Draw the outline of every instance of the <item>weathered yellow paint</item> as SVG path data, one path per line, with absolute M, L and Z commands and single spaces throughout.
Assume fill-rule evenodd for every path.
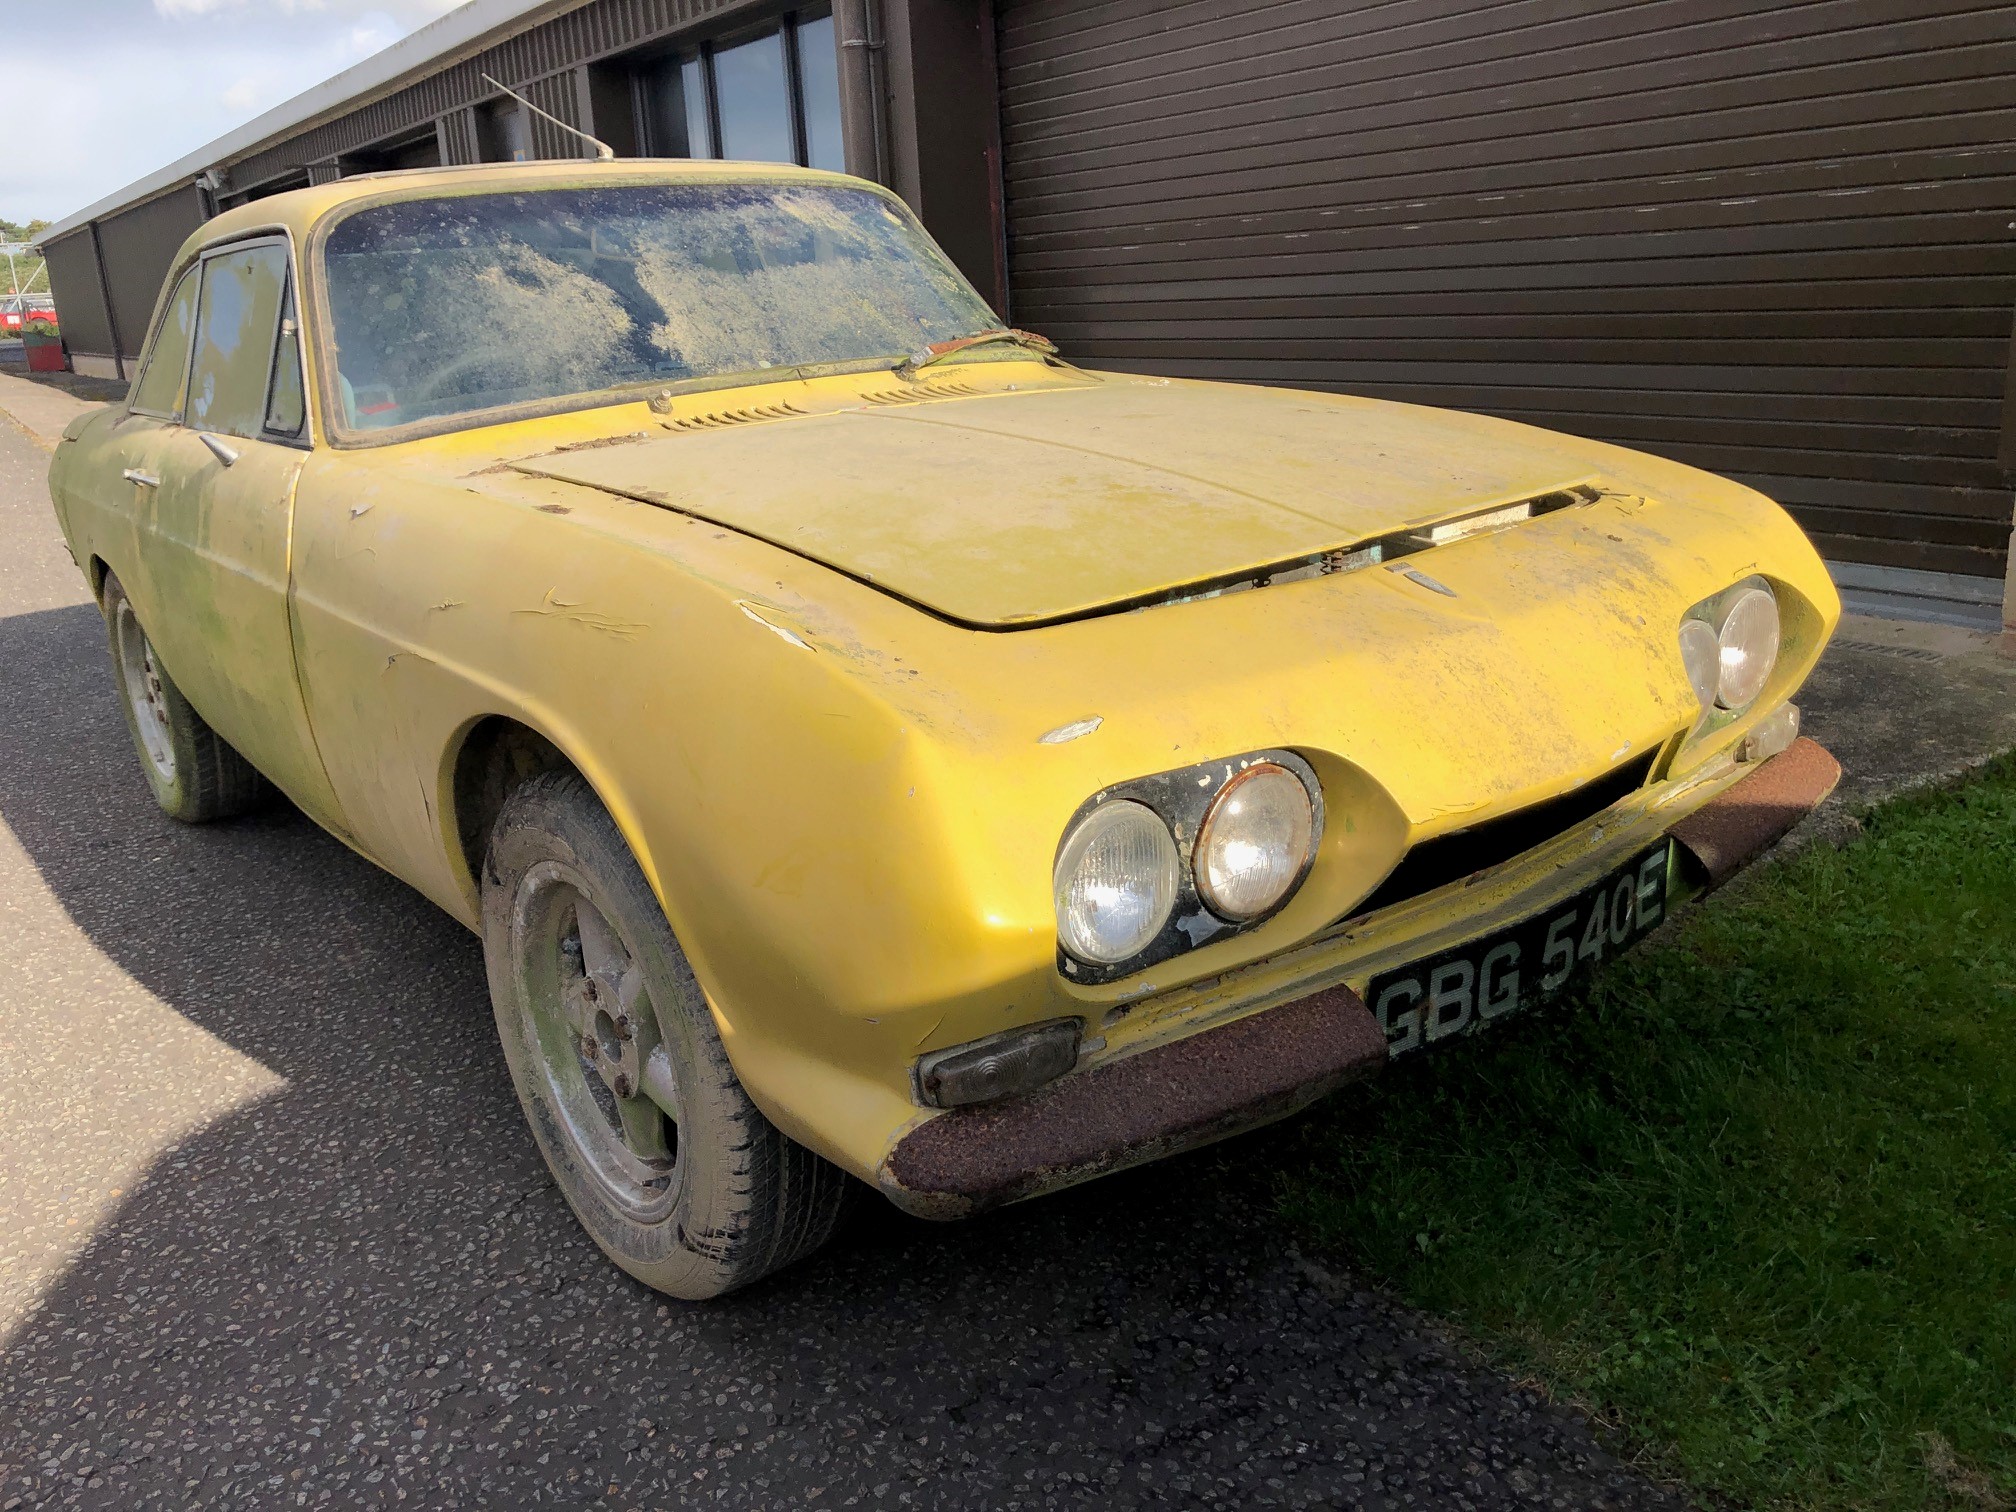
M 370 448 L 317 447 L 296 487 L 291 585 L 303 696 L 342 828 L 363 851 L 472 924 L 476 897 L 455 833 L 452 775 L 459 740 L 483 716 L 506 715 L 542 732 L 575 761 L 621 825 L 711 999 L 732 1058 L 758 1104 L 788 1132 L 864 1177 L 920 1113 L 908 1086 L 914 1056 L 1020 1023 L 1079 1013 L 1107 1058 L 1428 952 L 1565 895 L 1734 780 L 1733 744 L 1807 676 L 1840 611 L 1824 566 L 1784 511 L 1754 491 L 1670 462 L 1477 417 L 1322 395 L 1090 374 L 1014 359 L 931 368 L 912 403 L 887 403 L 891 374 L 838 376 L 677 395 L 668 414 L 638 402 Z M 1114 782 L 1273 745 L 1302 751 L 1321 775 L 1332 819 L 1306 885 L 1267 923 L 1105 988 L 1076 987 L 1056 972 L 1049 872 L 1064 823 L 1090 794 Z M 1456 899 L 1424 899 L 1351 931 L 1335 924 L 1413 842 L 1563 791 L 1682 736 L 1695 716 L 1675 637 L 1686 608 L 1753 571 L 1774 581 L 1787 622 L 1781 666 L 1756 711 L 1688 752 L 1599 837 L 1585 826 Z M 1453 598 L 1381 567 L 1055 624 L 976 628 L 1039 621 L 1580 481 L 1602 490 L 1594 501 L 1410 558 Z M 493 168 L 330 185 L 264 201 L 213 222 L 209 236 L 277 223 L 307 246 L 318 218 L 364 194 L 549 182 L 753 176 L 745 167 L 619 164 Z M 93 433 L 58 458 L 59 508 L 80 561 L 144 550 L 118 493 L 110 443 Z M 681 428 L 692 417 L 788 401 L 804 415 L 713 429 Z M 1047 746 L 1039 735 L 1096 716 L 1092 734 Z
M 966 623 L 1000 626 L 1049 619 L 1350 545 L 1460 511 L 1519 501 L 1580 481 L 1585 471 L 1539 434 L 1449 415 L 1393 426 L 1394 407 L 1366 400 L 1117 376 L 1088 386 L 1032 367 L 1012 379 L 990 374 L 963 384 L 983 391 L 962 401 L 859 406 L 774 425 L 762 439 L 766 468 L 750 473 L 749 438 L 732 429 L 647 437 L 632 444 L 524 460 L 521 469 L 668 504 L 789 547 Z M 1490 439 L 1482 446 L 1451 445 L 1465 424 Z M 885 380 L 876 389 L 901 393 L 907 386 Z

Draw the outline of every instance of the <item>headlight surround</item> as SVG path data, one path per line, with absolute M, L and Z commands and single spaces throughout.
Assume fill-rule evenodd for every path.
M 1146 804 L 1121 798 L 1107 801 L 1084 816 L 1069 833 L 1059 851 L 1052 877 L 1060 945 L 1073 956 L 1096 965 L 1111 965 L 1139 955 L 1161 934 L 1178 900 L 1181 862 L 1174 836 L 1162 818 Z
M 1289 894 L 1309 863 L 1315 837 L 1315 812 L 1309 793 L 1298 776 L 1276 762 L 1262 761 L 1246 767 L 1220 789 L 1200 827 L 1192 861 L 1197 891 L 1214 913 L 1233 922 L 1248 922 L 1272 910 Z
M 1753 574 L 1691 607 L 1678 628 L 1678 645 L 1683 666 L 1700 711 L 1691 739 L 1697 741 L 1707 738 L 1747 713 L 1763 697 L 1774 677 L 1784 634 L 1778 595 L 1769 580 Z
M 1735 712 L 1748 707 L 1763 691 L 1775 666 L 1781 643 L 1781 622 L 1775 597 L 1766 586 L 1759 584 L 1743 588 L 1728 606 L 1719 627 L 1719 673 L 1716 702 L 1721 707 Z
M 1067 825 L 1052 869 L 1059 973 L 1088 987 L 1118 981 L 1152 965 L 1260 925 L 1288 903 L 1310 871 L 1323 833 L 1325 812 L 1322 786 L 1309 762 L 1293 752 L 1272 748 L 1113 784 L 1093 795 Z M 1200 866 L 1205 826 L 1216 815 L 1210 852 L 1217 864 Z M 1242 843 L 1268 852 L 1242 858 L 1233 852 Z M 1174 865 L 1164 907 L 1165 865 Z

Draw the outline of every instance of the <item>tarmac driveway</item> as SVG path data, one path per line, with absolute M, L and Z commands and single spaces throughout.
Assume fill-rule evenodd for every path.
M 1408 1314 L 1298 1259 L 1265 1203 L 1268 1134 L 961 1226 L 924 1225 L 875 1202 L 833 1248 L 809 1264 L 712 1306 L 671 1305 L 608 1266 L 576 1228 L 524 1132 L 494 1039 L 476 939 L 288 810 L 201 831 L 174 826 L 151 807 L 114 704 L 99 619 L 57 540 L 41 482 L 47 454 L 0 419 L 0 1506 L 1054 1506 L 1678 1507 L 1605 1453 L 1580 1418 L 1461 1360 Z

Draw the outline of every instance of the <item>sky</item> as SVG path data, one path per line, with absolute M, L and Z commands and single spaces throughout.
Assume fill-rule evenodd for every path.
M 284 100 L 361 60 L 457 6 L 461 0 L 7 0 L 0 12 L 8 27 L 5 89 L 11 130 L 0 160 L 0 215 L 14 221 L 57 220 L 166 165 Z

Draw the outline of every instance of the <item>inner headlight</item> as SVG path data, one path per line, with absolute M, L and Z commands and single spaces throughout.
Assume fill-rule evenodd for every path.
M 1715 706 L 1719 693 L 1721 674 L 1721 641 L 1715 628 L 1703 619 L 1691 618 L 1683 622 L 1680 632 L 1680 646 L 1684 667 L 1694 694 L 1704 714 Z
M 1766 586 L 1751 586 L 1740 592 L 1725 614 L 1719 632 L 1719 675 L 1716 700 L 1724 709 L 1739 710 L 1753 702 L 1762 691 L 1775 665 L 1781 638 L 1780 618 L 1775 598 Z
M 1240 923 L 1269 911 L 1291 890 L 1307 863 L 1314 836 L 1314 811 L 1307 789 L 1296 774 L 1273 762 L 1260 762 L 1246 768 L 1222 787 L 1199 830 L 1194 859 L 1194 876 L 1200 897 L 1220 916 Z
M 1171 830 L 1152 808 L 1137 802 L 1115 798 L 1094 809 L 1071 831 L 1059 851 L 1053 878 L 1056 916 L 1061 946 L 1077 958 L 1105 966 L 1138 955 L 1161 931 L 1176 903 L 1181 863 Z
M 1781 619 L 1775 595 L 1765 579 L 1753 575 L 1691 608 L 1679 628 L 1678 638 L 1684 669 L 1703 714 L 1697 730 L 1720 728 L 1759 698 L 1770 679 L 1781 647 Z

